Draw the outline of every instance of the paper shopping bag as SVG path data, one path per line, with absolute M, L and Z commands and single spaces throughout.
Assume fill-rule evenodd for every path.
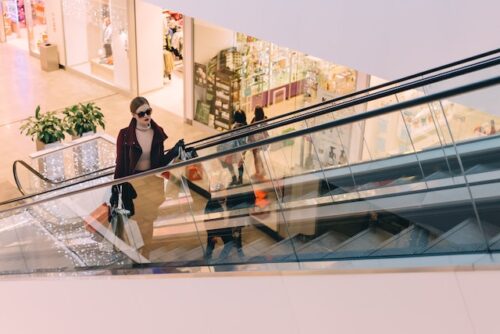
M 96 233 L 96 229 L 93 226 L 93 224 L 98 223 L 104 226 L 104 228 L 108 228 L 110 216 L 110 210 L 109 206 L 105 203 L 103 203 L 97 207 L 90 215 L 90 216 L 84 219 L 84 222 L 86 230 L 92 233 Z
M 132 248 L 137 249 L 138 249 L 144 246 L 144 241 L 140 230 L 138 224 L 135 220 L 131 219 L 125 219 L 124 224 L 125 240 Z
M 188 180 L 193 181 L 197 181 L 202 179 L 203 177 L 203 172 L 202 165 L 198 163 L 199 164 L 194 164 L 186 167 L 186 175 Z

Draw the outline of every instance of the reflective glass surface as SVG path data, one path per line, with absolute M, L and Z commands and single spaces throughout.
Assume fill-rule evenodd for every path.
M 96 180 L 92 188 L 48 198 L 1 212 L 4 228 L 0 230 L 0 242 L 7 246 L 0 251 L 0 261 L 5 261 L 4 273 L 76 270 L 84 268 L 129 268 L 137 266 L 191 267 L 195 270 L 261 263 L 271 264 L 285 262 L 295 269 L 304 261 L 359 259 L 399 256 L 416 256 L 481 252 L 499 249 L 500 225 L 495 218 L 498 214 L 498 158 L 500 143 L 495 130 L 484 136 L 460 127 L 462 120 L 440 106 L 469 102 L 465 116 L 472 121 L 464 124 L 469 127 L 485 113 L 493 117 L 498 112 L 497 85 L 488 88 L 450 97 L 440 101 L 426 101 L 403 107 L 395 103 L 406 97 L 395 96 L 392 108 L 348 120 L 353 111 L 323 116 L 296 123 L 294 130 L 283 133 L 286 128 L 278 128 L 268 132 L 262 129 L 247 136 L 198 151 L 200 158 L 184 162 L 177 161 L 170 167 L 101 185 Z M 108 215 L 106 203 L 120 203 L 117 208 Z

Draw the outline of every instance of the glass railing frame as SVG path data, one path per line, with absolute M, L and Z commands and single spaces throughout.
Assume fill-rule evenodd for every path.
M 18 189 L 23 195 L 27 195 L 24 189 L 21 184 L 17 171 L 17 164 L 21 165 L 32 173 L 44 182 L 48 183 L 52 185 L 58 185 L 68 183 L 68 185 L 73 185 L 68 182 L 70 182 L 86 177 L 90 175 L 97 174 L 115 168 L 115 166 L 107 167 L 100 169 L 98 169 L 90 173 L 83 174 L 78 176 L 62 180 L 57 181 L 47 178 L 38 171 L 28 164 L 23 160 L 15 160 L 13 164 L 13 173 L 15 182 Z M 59 190 L 64 187 L 58 187 Z M 83 181 L 91 180 L 90 178 Z M 104 176 L 103 174 L 98 176 Z M 40 192 L 35 194 L 41 194 Z M 2 204 L 0 202 L 0 207 Z M 47 190 L 51 191 L 52 189 Z
M 296 137 L 298 137 L 329 128 L 340 126 L 359 121 L 383 115 L 395 111 L 439 100 L 500 84 L 500 76 L 478 82 L 451 89 L 441 92 L 392 105 L 387 106 L 371 111 L 362 114 L 349 116 L 345 118 L 284 134 L 274 137 L 270 137 L 257 142 L 249 143 L 237 147 L 184 161 L 140 173 L 109 181 L 98 185 L 94 185 L 84 189 L 81 189 L 57 195 L 53 197 L 40 199 L 30 203 L 24 203 L 13 208 L 4 209 L 0 209 L 0 214 L 13 210 L 18 210 L 33 205 L 44 203 L 48 201 L 55 200 L 68 196 L 79 194 L 86 191 L 116 185 L 133 180 L 133 179 L 162 173 L 173 169 L 177 169 L 215 159 L 228 155 L 240 152 L 248 151 L 255 148 Z M 31 198 L 39 195 L 30 195 L 23 199 Z
M 442 80 L 446 80 L 467 73 L 455 72 L 457 70 L 465 70 L 471 67 L 490 62 L 493 59 L 488 59 L 479 63 L 469 64 L 461 68 L 452 70 L 448 72 L 436 74 L 435 76 L 427 78 L 422 78 L 412 83 L 401 86 L 391 88 L 385 91 L 379 92 L 377 96 L 373 95 L 362 96 L 359 101 L 355 99 L 323 109 L 313 111 L 305 115 L 299 116 L 293 116 L 308 110 L 313 109 L 343 100 L 375 90 L 389 86 L 435 72 L 499 53 L 500 49 L 496 49 L 491 51 L 457 61 L 396 80 L 372 87 L 314 105 L 270 118 L 259 123 L 260 128 L 256 130 L 248 130 L 256 125 L 251 124 L 192 142 L 186 145 L 191 146 L 218 137 L 226 137 L 214 142 L 210 142 L 204 145 L 196 146 L 197 150 L 220 144 L 257 133 L 259 129 L 268 130 L 283 126 L 328 113 L 354 106 L 355 105 L 365 103 L 407 90 L 425 86 Z M 293 117 L 283 122 L 268 124 L 272 121 L 291 116 Z M 65 149 L 81 143 L 74 143 L 76 144 L 55 149 L 47 154 Z M 15 180 L 18 180 L 16 166 L 13 166 L 13 172 Z M 101 171 L 96 171 L 91 173 L 81 175 L 75 178 L 85 177 Z M 21 185 L 16 181 L 19 190 L 24 195 Z M 49 181 L 49 183 L 56 184 L 61 183 L 54 183 Z M 114 168 L 110 166 L 108 169 Z M 40 191 L 38 194 L 44 193 Z
M 427 75 L 431 73 L 440 71 L 445 69 L 490 56 L 500 52 L 500 48 L 456 61 L 414 74 L 398 79 L 394 80 L 358 91 L 332 99 L 299 109 L 285 114 L 279 115 L 266 119 L 261 123 L 268 123 L 278 119 L 283 118 L 309 110 L 313 109 L 343 100 L 349 98 L 364 94 L 374 90 L 377 90 L 382 88 Z M 225 136 L 234 132 L 245 129 L 252 126 L 252 124 L 248 124 L 237 129 L 234 129 L 198 140 L 191 143 L 189 145 L 194 145 L 207 140 L 222 136 Z
M 189 165 L 194 164 L 221 157 L 225 155 L 250 150 L 265 145 L 295 137 L 298 137 L 327 128 L 330 128 L 386 114 L 403 109 L 427 103 L 432 101 L 436 101 L 453 96 L 470 92 L 476 90 L 489 87 L 500 84 L 500 75 L 493 78 L 426 96 L 377 109 L 363 114 L 351 116 L 320 125 L 275 137 L 266 139 L 259 142 L 251 143 L 229 150 L 177 163 L 170 166 L 164 167 L 119 179 L 110 181 L 102 184 L 71 192 L 59 195 L 51 198 L 41 199 L 32 203 L 28 203 L 12 209 L 4 210 L 0 210 L 0 213 L 5 213 L 9 211 L 18 210 L 31 206 L 55 200 L 64 197 L 83 193 L 93 189 L 102 188 L 132 180 L 140 177 L 152 175 L 173 169 L 182 168 Z M 132 268 L 155 267 L 159 265 L 138 264 L 129 266 Z M 231 263 L 230 265 L 247 264 L 252 264 L 252 262 L 247 262 L 243 263 Z M 85 267 L 80 269 L 71 271 L 85 271 Z M 225 262 L 220 265 L 229 265 Z M 91 271 L 98 268 L 92 267 Z M 199 264 L 205 266 L 208 264 Z M 109 268 L 107 265 L 104 269 Z
M 322 110 L 273 124 L 258 126 L 262 124 L 253 125 L 257 128 L 244 133 L 240 133 L 230 138 L 224 138 L 215 143 L 194 147 L 199 150 L 222 144 L 234 140 L 250 136 L 263 131 L 267 131 L 290 124 L 303 121 L 308 119 L 337 111 L 370 101 L 372 100 L 399 93 L 407 90 L 425 86 L 437 82 L 474 72 L 500 64 L 500 56 L 493 59 L 491 59 L 447 72 L 434 77 L 423 79 L 404 87 L 398 87 L 390 89 L 379 94 L 361 98 L 361 101 L 350 101 L 344 105 L 338 105 L 331 107 L 326 110 Z M 0 202 L 0 207 L 3 205 L 45 194 L 55 190 L 55 189 L 20 197 L 4 202 Z M 273 138 L 290 138 L 300 133 L 304 133 L 304 130 L 298 130 Z M 363 119 L 358 117 L 368 114 L 374 111 L 368 111 L 361 114 L 347 117 L 341 120 L 351 120 L 355 121 Z M 232 153 L 236 153 L 237 151 L 228 150 L 220 153 L 220 156 Z M 261 142 L 266 144 L 271 143 L 269 138 Z M 108 174 L 96 176 L 96 178 L 107 176 Z M 324 123 L 329 127 L 331 122 Z M 258 147 L 260 144 L 256 144 L 254 147 Z M 66 188 L 63 186 L 56 189 Z M 245 147 L 251 145 L 246 143 Z M 76 185 L 74 183 L 67 186 Z M 469 85 L 463 86 L 468 87 Z M 85 177 L 86 175 L 80 176 Z

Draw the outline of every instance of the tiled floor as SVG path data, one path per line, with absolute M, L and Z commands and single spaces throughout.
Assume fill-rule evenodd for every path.
M 40 68 L 39 60 L 29 55 L 27 51 L 18 48 L 8 43 L 0 43 L 0 140 L 3 144 L 0 148 L 0 201 L 17 195 L 12 174 L 12 162 L 17 159 L 28 159 L 28 155 L 35 151 L 35 144 L 27 137 L 19 133 L 19 127 L 22 121 L 33 114 L 37 105 L 41 105 L 42 111 L 62 109 L 67 106 L 81 102 L 94 101 L 102 108 L 106 121 L 106 127 L 105 132 L 116 137 L 120 128 L 127 126 L 130 120 L 129 106 L 130 98 L 98 84 L 90 80 L 63 70 L 52 72 L 43 72 Z M 182 118 L 171 113 L 161 108 L 154 106 L 154 118 L 165 130 L 169 137 L 165 145 L 167 147 L 174 145 L 178 139 L 183 138 L 188 142 L 192 140 L 202 138 L 208 135 L 208 130 L 185 124 Z

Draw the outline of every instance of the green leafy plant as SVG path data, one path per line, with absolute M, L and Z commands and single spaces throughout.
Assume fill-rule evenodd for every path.
M 65 130 L 63 122 L 56 114 L 56 112 L 47 112 L 42 114 L 40 111 L 40 106 L 37 106 L 34 117 L 32 116 L 23 123 L 20 128 L 21 133 L 25 133 L 26 135 L 31 137 L 32 140 L 36 139 L 45 144 L 57 142 L 65 138 L 64 134 Z
M 75 105 L 67 108 L 63 111 L 64 116 L 64 122 L 66 127 L 66 131 L 71 135 L 80 137 L 83 133 L 90 132 L 96 132 L 98 126 L 105 128 L 104 116 L 102 112 L 100 107 L 95 104 L 96 103 L 91 102 L 91 103 Z

